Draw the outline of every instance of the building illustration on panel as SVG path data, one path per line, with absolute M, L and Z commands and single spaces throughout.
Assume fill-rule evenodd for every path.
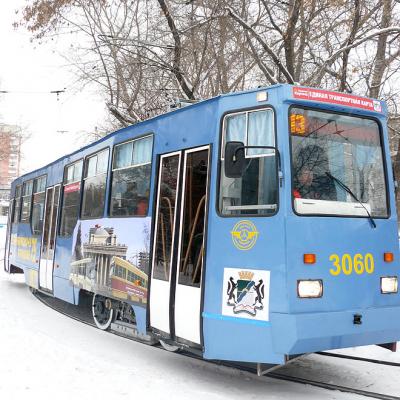
M 146 303 L 148 277 L 146 272 L 148 264 L 148 252 L 140 252 L 136 254 L 137 266 L 133 265 L 127 258 L 128 246 L 125 244 L 118 243 L 117 236 L 114 232 L 114 228 L 104 227 L 96 225 L 88 230 L 88 243 L 82 243 L 82 236 L 81 225 L 79 225 L 71 265 L 70 281 L 73 285 L 82 289 L 127 301 L 142 303 Z

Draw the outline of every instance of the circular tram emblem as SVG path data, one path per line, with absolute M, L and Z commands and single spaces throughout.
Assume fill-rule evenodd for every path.
M 236 223 L 231 232 L 232 240 L 235 246 L 240 250 L 248 250 L 252 248 L 255 244 L 257 240 L 259 232 L 257 230 L 255 226 L 251 221 L 247 220 L 243 220 Z

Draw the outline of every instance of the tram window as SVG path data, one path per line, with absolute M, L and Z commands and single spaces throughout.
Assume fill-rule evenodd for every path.
M 151 169 L 152 148 L 153 140 L 152 135 L 115 146 L 114 153 L 111 189 L 110 216 L 146 216 L 148 209 Z
M 104 212 L 106 183 L 107 177 L 109 150 L 106 149 L 88 158 L 86 162 L 84 185 L 83 191 L 82 214 L 82 219 L 86 219 L 102 217 Z
M 177 192 L 177 186 L 179 174 L 180 156 L 176 154 L 175 155 L 167 156 L 161 159 L 161 169 L 159 186 L 156 235 L 154 259 L 153 278 L 168 281 L 170 276 L 171 261 L 173 244 L 173 240 L 175 232 L 175 223 Z
M 120 266 L 116 265 L 115 270 L 115 276 L 119 277 L 125 280 L 126 280 L 126 269 Z
M 81 185 L 80 183 L 82 171 L 82 161 L 79 161 L 65 168 L 63 191 L 63 202 L 61 211 L 60 236 L 71 236 L 77 222 L 80 203 L 80 197 Z
M 246 149 L 247 166 L 241 178 L 229 178 L 225 176 L 224 167 L 224 159 L 225 143 L 229 141 L 239 141 L 248 146 L 275 146 L 274 114 L 272 109 L 264 109 L 233 114 L 225 116 L 221 150 L 221 171 L 219 201 L 219 209 L 222 214 L 227 216 L 254 215 L 272 215 L 276 213 L 278 205 L 277 167 L 275 149 Z
M 81 180 L 82 170 L 82 165 L 83 165 L 82 161 L 79 161 L 67 167 L 65 171 L 64 179 L 64 183 L 68 184 L 74 182 L 80 181 Z
M 13 198 L 10 199 L 8 214 L 9 218 L 9 222 L 10 221 L 12 222 L 14 219 L 15 201 L 15 199 Z
M 20 222 L 27 223 L 29 223 L 31 214 L 32 193 L 33 189 L 33 180 L 29 180 L 31 181 L 28 181 L 23 184 L 22 193 L 22 206 L 21 211 Z
M 130 271 L 128 271 L 127 274 L 127 280 L 133 283 L 136 279 L 135 280 L 135 275 Z
M 41 235 L 43 229 L 44 207 L 45 197 L 46 179 L 45 175 L 41 177 L 34 180 L 34 189 L 33 200 L 32 213 L 31 226 L 33 235 Z
M 365 209 L 374 217 L 388 217 L 387 192 L 384 165 L 384 158 L 379 126 L 375 120 L 359 116 L 353 116 L 314 109 L 306 109 L 299 107 L 292 107 L 289 114 L 290 124 L 292 171 L 292 192 L 294 209 L 298 214 L 341 215 L 366 216 Z M 355 196 L 350 195 L 342 186 L 347 186 Z M 361 208 L 354 196 L 363 204 Z
M 196 287 L 200 287 L 203 265 L 204 243 L 204 229 L 206 205 L 206 199 L 208 172 L 208 150 L 203 150 L 187 154 L 185 176 L 184 199 L 180 257 L 179 266 L 179 284 Z
M 18 223 L 20 213 L 21 203 L 21 185 L 19 185 L 16 187 L 15 196 L 15 204 L 13 218 L 13 223 Z

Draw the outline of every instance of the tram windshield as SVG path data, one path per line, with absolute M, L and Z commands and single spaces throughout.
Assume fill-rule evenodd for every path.
M 382 145 L 378 125 L 376 121 L 370 119 L 300 108 L 300 107 L 290 109 L 289 126 L 291 138 L 292 172 L 292 188 L 295 211 L 300 214 L 350 215 L 368 217 L 368 212 L 374 217 L 387 217 L 388 215 Z

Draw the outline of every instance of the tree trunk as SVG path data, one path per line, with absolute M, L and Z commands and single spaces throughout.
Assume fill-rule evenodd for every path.
M 378 39 L 374 65 L 373 70 L 371 83 L 369 92 L 369 96 L 374 98 L 378 98 L 382 82 L 382 78 L 386 68 L 386 58 L 385 60 L 387 40 L 388 34 L 381 34 Z M 390 26 L 391 20 L 391 16 L 392 0 L 382 0 L 383 6 L 380 29 L 386 28 Z

